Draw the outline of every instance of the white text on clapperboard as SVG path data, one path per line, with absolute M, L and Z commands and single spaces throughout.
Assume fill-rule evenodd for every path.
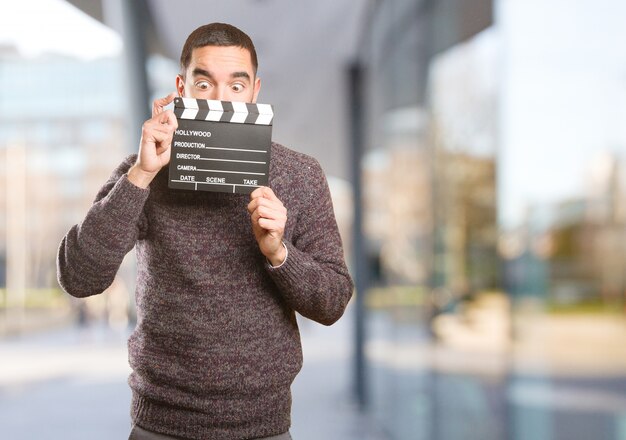
M 176 134 L 180 136 L 211 137 L 211 131 L 189 130 L 176 130 Z M 206 148 L 206 144 L 198 142 L 192 142 L 176 141 L 173 146 L 184 148 Z M 201 156 L 197 154 L 176 153 L 176 158 L 181 159 L 193 159 L 198 160 Z M 196 171 L 196 166 L 192 165 L 185 165 L 177 164 L 177 170 L 184 171 Z M 205 182 L 214 183 L 225 183 L 227 179 L 218 177 L 207 177 Z M 195 176 L 191 175 L 187 176 L 181 175 L 180 180 L 195 182 Z M 245 185 L 258 185 L 258 180 L 243 179 Z

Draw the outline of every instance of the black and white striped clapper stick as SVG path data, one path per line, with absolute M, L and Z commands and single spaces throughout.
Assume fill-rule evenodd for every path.
M 268 185 L 273 110 L 271 105 L 186 98 L 178 98 L 174 99 L 174 112 L 178 120 L 178 127 L 173 137 L 169 173 L 169 188 L 177 189 L 248 194 L 258 187 Z

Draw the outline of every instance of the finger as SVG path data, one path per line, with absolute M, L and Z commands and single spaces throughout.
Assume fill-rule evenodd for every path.
M 258 198 L 255 198 L 250 201 L 247 207 L 248 212 L 251 214 L 255 211 L 258 206 Z
M 258 225 L 262 228 L 268 231 L 273 232 L 277 232 L 282 233 L 284 230 L 284 225 L 283 225 L 278 221 L 264 218 L 260 218 L 258 221 Z
M 169 120 L 162 121 L 158 120 L 156 121 L 152 120 L 148 125 L 151 129 L 160 131 L 165 132 L 174 132 L 174 128 L 171 124 Z
M 163 112 L 163 108 L 171 103 L 174 99 L 177 93 L 173 92 L 168 95 L 167 96 L 153 101 L 152 111 L 152 115 L 153 117 Z
M 171 132 L 174 132 L 174 127 L 167 121 L 161 122 L 163 121 L 151 119 L 145 123 L 145 128 L 149 131 Z
M 167 139 L 172 139 L 173 137 L 173 133 L 169 130 L 164 130 L 156 128 L 154 128 L 148 132 L 148 139 L 153 139 L 154 141 L 161 142 Z
M 261 218 L 268 218 L 273 220 L 277 220 L 283 218 L 287 219 L 282 213 L 270 210 L 269 208 L 263 208 L 257 207 L 257 209 L 253 210 L 250 214 L 253 222 L 257 222 Z
M 263 196 L 263 187 L 259 187 L 252 191 L 250 195 L 251 200 L 253 200 Z
M 177 127 L 178 124 L 177 119 L 173 111 L 171 110 L 167 110 L 157 115 L 156 119 L 160 125 L 165 125 L 170 126 Z
M 274 193 L 269 187 L 265 186 L 260 186 L 251 193 L 251 199 L 255 198 L 262 197 L 272 200 L 278 200 L 278 199 Z
M 254 225 L 258 225 L 258 222 L 260 218 L 260 214 L 256 211 L 255 211 L 251 213 L 251 220 L 253 224 Z
M 258 212 L 259 211 L 255 211 L 251 216 L 251 219 L 253 227 L 261 227 L 259 223 L 262 218 Z
M 272 200 L 260 196 L 253 199 L 248 205 L 248 211 L 251 213 L 260 206 L 264 206 L 286 213 L 287 211 L 283 204 L 278 199 Z
M 253 223 L 257 223 L 261 219 L 266 219 L 276 221 L 284 227 L 287 221 L 287 215 L 284 213 L 279 211 L 271 210 L 267 208 L 258 209 L 251 213 L 251 218 Z
M 169 140 L 170 142 L 173 138 L 173 132 L 170 130 L 166 130 L 155 128 L 150 131 L 150 137 L 156 141 L 157 142 L 163 142 Z
M 171 142 L 159 142 L 156 148 L 156 153 L 159 154 L 160 154 L 169 149 L 171 145 Z
M 256 211 L 257 212 L 258 212 L 260 217 L 279 220 L 286 219 L 286 217 L 285 213 L 281 210 L 277 210 L 270 207 L 263 206 L 259 206 Z
M 273 200 L 278 200 L 278 199 L 272 189 L 266 186 L 261 186 L 260 189 L 262 193 L 262 196 L 268 199 Z
M 284 209 L 285 209 L 284 206 L 280 200 L 276 198 L 272 199 L 269 199 L 264 197 L 260 197 L 256 199 L 257 201 L 258 206 L 267 206 L 277 210 Z
M 178 120 L 173 110 L 172 111 L 171 109 L 166 111 L 168 121 L 171 125 L 178 126 Z

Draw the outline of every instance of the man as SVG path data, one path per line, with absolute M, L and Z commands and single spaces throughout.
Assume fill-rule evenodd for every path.
M 176 94 L 154 102 L 152 118 L 143 124 L 139 153 L 124 160 L 101 189 L 83 222 L 71 228 L 60 244 L 57 263 L 59 284 L 70 294 L 79 298 L 100 293 L 110 285 L 125 254 L 136 245 L 137 261 L 137 326 L 128 341 L 133 428 L 130 439 L 289 439 L 291 401 L 290 386 L 303 361 L 295 312 L 329 326 L 342 316 L 354 288 L 344 261 L 342 247 L 324 174 L 316 160 L 272 142 L 269 187 L 258 188 L 250 195 L 168 190 L 167 173 L 172 137 L 178 123 L 171 110 L 164 110 Z M 255 102 L 260 89 L 255 48 L 249 37 L 234 26 L 216 23 L 199 27 L 188 38 L 181 53 L 181 73 L 176 79 L 177 95 L 194 98 Z

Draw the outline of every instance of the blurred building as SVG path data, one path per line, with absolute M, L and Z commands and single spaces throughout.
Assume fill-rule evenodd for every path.
M 123 92 L 120 58 L 107 58 L 91 61 L 45 56 L 27 60 L 7 53 L 0 66 L 1 90 L 0 111 L 3 116 L 0 122 L 0 151 L 3 157 L 0 173 L 0 203 L 5 214 L 0 222 L 0 251 L 6 264 L 0 273 L 8 316 L 14 308 L 28 307 L 26 312 L 60 302 L 69 304 L 70 298 L 56 290 L 56 253 L 60 239 L 74 223 L 79 222 L 89 208 L 98 190 L 127 151 L 126 110 L 118 105 Z
M 565 200 L 552 205 L 537 205 L 529 207 L 526 223 L 518 232 L 512 233 L 522 245 L 516 256 L 509 256 L 507 264 L 511 269 L 524 274 L 517 283 L 516 296 L 532 296 L 552 309 L 585 308 L 618 312 L 623 312 L 626 290 L 626 281 L 622 269 L 626 261 L 626 221 L 624 210 L 626 187 L 622 177 L 626 170 L 624 161 L 612 154 L 600 154 L 590 165 L 588 173 L 593 182 L 586 195 L 576 199 Z
M 496 132 L 493 118 L 497 96 L 495 81 L 480 74 L 494 66 L 493 36 L 464 44 L 492 24 L 492 1 L 452 2 L 405 1 L 378 2 L 371 13 L 369 26 L 363 36 L 361 52 L 367 79 L 365 86 L 367 151 L 364 163 L 364 223 L 369 260 L 378 261 L 380 272 L 368 300 L 367 398 L 374 417 L 393 439 L 495 438 L 502 422 L 488 423 L 475 433 L 453 433 L 458 424 L 445 422 L 458 415 L 460 423 L 473 424 L 471 411 L 461 417 L 450 404 L 442 387 L 448 387 L 447 379 L 428 368 L 428 345 L 435 326 L 432 321 L 437 314 L 454 310 L 466 298 L 497 287 L 496 164 Z M 460 399 L 457 405 L 458 411 L 470 411 Z M 481 379 L 471 385 L 480 387 Z
M 608 18 L 604 8 L 581 1 L 567 18 L 560 15 L 556 4 L 545 10 L 540 2 L 506 1 L 486 2 L 422 1 L 379 2 L 373 10 L 361 47 L 366 75 L 367 120 L 365 126 L 368 151 L 364 161 L 364 223 L 370 273 L 376 274 L 368 295 L 367 336 L 369 410 L 393 439 L 551 439 L 622 438 L 620 410 L 610 410 L 602 402 L 622 401 L 624 353 L 619 347 L 624 307 L 624 198 L 623 145 L 604 135 L 605 127 L 616 140 L 624 136 L 597 96 L 611 100 L 605 88 L 576 99 L 585 77 L 593 85 L 606 78 L 616 96 L 623 96 L 623 63 L 613 62 L 605 39 L 592 31 L 576 35 L 574 23 Z M 564 397 L 573 388 L 581 399 L 597 394 L 599 401 L 583 410 Z M 601 73 L 601 66 L 611 67 L 611 74 Z M 618 23 L 609 19 L 607 23 L 614 31 Z M 594 159 L 594 151 L 608 151 Z M 612 107 L 620 113 L 621 103 Z

